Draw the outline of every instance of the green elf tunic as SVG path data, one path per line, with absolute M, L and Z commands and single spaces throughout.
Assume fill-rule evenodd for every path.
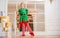
M 20 22 L 24 21 L 28 21 L 28 9 L 26 8 L 19 8 L 18 11 L 20 15 L 20 19 L 19 20 Z

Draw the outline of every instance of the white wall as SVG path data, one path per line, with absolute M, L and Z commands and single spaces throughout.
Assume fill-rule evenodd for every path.
M 60 0 L 53 0 L 52 4 L 50 4 L 49 0 L 46 0 L 45 3 L 45 22 L 46 34 L 51 35 L 60 35 Z
M 7 15 L 7 5 L 8 3 L 7 2 L 9 1 L 5 0 L 0 0 L 0 11 L 1 11 L 5 14 L 3 15 Z
M 2 15 L 7 15 L 7 5 L 8 3 L 7 2 L 9 1 L 5 0 L 0 0 L 0 16 L 1 14 L 1 10 L 4 14 Z M 5 32 L 2 32 L 2 30 L 1 26 L 2 26 L 0 22 L 0 36 L 5 36 Z

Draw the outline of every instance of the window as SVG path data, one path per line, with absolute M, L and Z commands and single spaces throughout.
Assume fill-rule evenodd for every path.
M 25 4 L 28 9 L 32 11 L 36 10 L 38 12 L 35 12 L 29 13 L 28 18 L 29 16 L 29 23 L 31 27 L 32 30 L 35 31 L 45 31 L 45 20 L 44 7 L 44 1 L 27 1 L 27 3 Z M 16 5 L 10 5 L 9 4 L 8 9 L 9 14 L 10 12 L 13 13 L 15 10 L 16 12 Z M 19 16 L 18 14 L 16 18 L 17 22 L 17 25 L 19 25 L 18 23 L 19 21 Z M 14 9 L 9 9 L 12 8 Z M 19 8 L 19 5 L 18 6 Z M 14 14 L 12 14 L 12 15 L 13 15 Z M 11 18 L 12 18 L 12 17 L 11 16 Z M 18 27 L 19 27 L 20 26 L 18 26 Z
M 31 1 L 27 2 L 27 8 L 32 11 L 34 11 L 36 9 L 37 12 L 32 12 L 31 14 L 33 19 L 30 19 L 34 21 L 30 21 L 31 23 L 29 24 L 32 24 L 34 32 L 35 31 L 45 31 L 45 20 L 43 19 L 45 19 L 44 15 L 45 17 L 44 10 L 44 1 Z M 30 14 L 30 13 L 29 12 L 29 14 Z M 30 16 L 30 18 L 31 18 L 31 17 Z M 32 27 L 31 26 L 31 28 L 32 28 Z

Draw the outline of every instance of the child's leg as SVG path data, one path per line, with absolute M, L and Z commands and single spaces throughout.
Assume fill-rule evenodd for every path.
M 24 22 L 19 22 L 20 28 L 21 30 L 22 28 L 22 36 L 25 36 L 24 32 L 25 34 L 25 27 Z
M 23 22 L 19 22 L 19 31 L 22 31 L 22 28 Z
M 19 22 L 19 27 L 22 28 L 23 22 Z
M 22 29 L 22 36 L 25 36 L 25 26 L 23 22 Z
M 25 26 L 26 26 L 30 33 L 30 34 L 34 36 L 34 34 L 31 28 L 30 27 L 28 22 L 26 22 Z

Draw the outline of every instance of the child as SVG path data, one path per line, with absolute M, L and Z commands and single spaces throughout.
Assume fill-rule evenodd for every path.
M 34 34 L 29 25 L 28 18 L 28 9 L 24 7 L 24 4 L 22 2 L 20 5 L 20 9 L 19 7 L 18 12 L 20 15 L 20 20 L 19 18 L 20 22 L 19 23 L 21 29 L 22 27 L 22 36 L 25 36 L 25 29 L 27 28 L 31 35 L 34 36 Z

